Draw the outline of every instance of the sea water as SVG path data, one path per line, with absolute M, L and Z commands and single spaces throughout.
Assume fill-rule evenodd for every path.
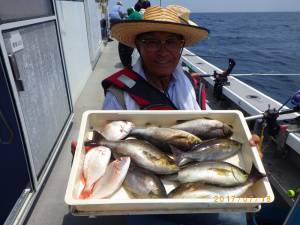
M 224 70 L 228 67 L 228 59 L 233 58 L 236 62 L 236 66 L 232 72 L 235 74 L 251 74 L 255 73 L 262 74 L 282 74 L 282 76 L 266 76 L 256 75 L 239 77 L 239 79 L 282 103 L 286 101 L 293 93 L 300 89 L 300 76 L 290 76 L 285 74 L 300 74 L 300 12 L 276 13 L 195 13 L 191 14 L 191 19 L 198 24 L 210 30 L 209 38 L 195 45 L 187 48 L 211 63 Z

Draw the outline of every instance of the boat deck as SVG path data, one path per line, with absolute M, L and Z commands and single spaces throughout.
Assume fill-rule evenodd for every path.
M 80 126 L 81 118 L 83 112 L 90 109 L 101 109 L 103 101 L 104 94 L 101 87 L 101 82 L 105 76 L 108 76 L 121 67 L 118 57 L 117 50 L 117 42 L 113 41 L 108 43 L 93 72 L 86 84 L 74 107 L 74 119 L 73 124 L 66 138 L 60 153 L 44 186 L 41 191 L 40 196 L 38 196 L 32 210 L 24 224 L 31 225 L 75 225 L 79 224 L 84 225 L 105 224 L 112 225 L 124 224 L 124 219 L 122 216 L 100 217 L 95 218 L 83 217 L 76 217 L 70 214 L 68 206 L 65 204 L 64 199 L 68 180 L 71 168 L 71 163 L 72 159 L 70 149 L 70 145 L 71 141 L 77 139 Z

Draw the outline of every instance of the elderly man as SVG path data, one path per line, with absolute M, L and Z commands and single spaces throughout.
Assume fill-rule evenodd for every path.
M 195 24 L 191 25 L 188 19 L 178 16 L 178 12 L 172 9 L 153 6 L 146 10 L 143 20 L 137 21 L 123 21 L 112 26 L 112 35 L 120 42 L 128 46 L 137 48 L 140 54 L 140 58 L 134 66 L 130 69 L 125 69 L 120 71 L 104 80 L 102 84 L 106 93 L 103 109 L 113 109 L 120 110 L 125 109 L 129 110 L 144 109 L 169 109 L 198 110 L 200 109 L 196 99 L 193 87 L 190 81 L 184 74 L 181 66 L 180 59 L 183 48 L 193 44 L 207 37 L 208 33 L 207 29 L 200 27 Z
M 159 110 L 163 109 L 200 110 L 191 82 L 184 74 L 181 65 L 180 58 L 184 47 L 191 45 L 207 37 L 209 31 L 189 21 L 187 15 L 172 8 L 162 8 L 158 6 L 154 6 L 147 9 L 144 15 L 144 19 L 139 21 L 125 21 L 115 24 L 112 28 L 112 35 L 120 42 L 132 47 L 136 47 L 140 55 L 140 57 L 135 65 L 131 68 L 126 68 L 106 78 L 102 83 L 106 96 L 102 109 L 121 110 L 154 109 Z M 153 216 L 148 218 L 130 217 L 129 220 L 134 223 L 140 220 L 145 224 L 170 224 L 169 221 L 182 224 L 202 224 L 200 225 L 215 224 L 242 225 L 246 224 L 246 217 L 244 213 L 222 213 L 216 214 Z M 257 139 L 253 139 L 251 144 L 254 145 L 258 143 Z

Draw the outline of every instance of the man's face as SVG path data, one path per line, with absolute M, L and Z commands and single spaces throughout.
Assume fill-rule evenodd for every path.
M 144 68 L 148 76 L 155 76 L 162 77 L 171 75 L 175 69 L 179 61 L 181 54 L 182 49 L 184 45 L 184 41 L 181 36 L 176 34 L 165 32 L 150 32 L 152 33 L 147 33 L 140 35 L 136 41 L 137 48 L 138 48 L 142 58 Z

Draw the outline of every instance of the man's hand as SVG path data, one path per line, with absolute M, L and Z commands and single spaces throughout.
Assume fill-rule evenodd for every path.
M 256 146 L 257 149 L 260 157 L 261 159 L 263 158 L 263 154 L 261 149 L 260 148 L 259 143 L 260 145 L 260 137 L 257 135 L 255 134 L 254 133 L 249 141 L 250 145 L 252 146 Z

